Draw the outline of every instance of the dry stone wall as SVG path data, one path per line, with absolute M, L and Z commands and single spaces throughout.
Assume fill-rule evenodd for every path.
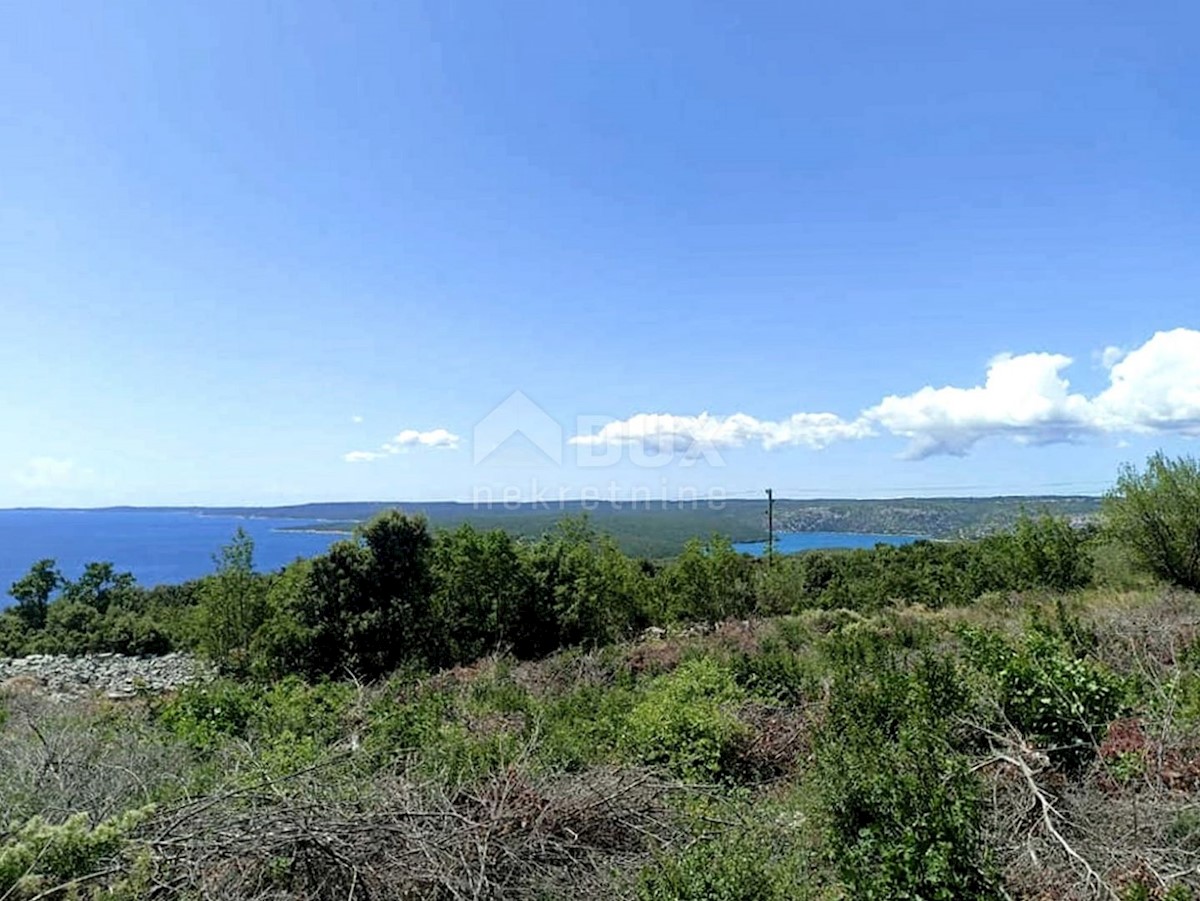
M 115 699 L 133 697 L 140 691 L 155 693 L 173 691 L 186 685 L 211 679 L 215 673 L 209 665 L 189 655 L 177 653 L 151 657 L 135 657 L 109 653 L 75 657 L 56 655 L 32 655 L 20 658 L 0 658 L 0 686 L 13 681 L 27 684 L 32 683 L 53 696 L 70 697 L 99 694 Z

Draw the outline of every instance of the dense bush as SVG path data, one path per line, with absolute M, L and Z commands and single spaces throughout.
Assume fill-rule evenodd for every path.
M 1067 520 L 1044 514 L 1038 517 L 1022 516 L 1012 531 L 1008 533 L 1009 555 L 1014 572 L 1012 582 L 1019 589 L 1042 588 L 1062 592 L 1084 587 L 1092 581 L 1092 560 L 1089 548 L 1090 531 L 1075 527 Z
M 35 817 L 15 828 L 0 841 L 0 897 L 17 901 L 28 898 L 64 897 L 55 888 L 93 873 L 103 863 L 110 860 L 125 848 L 131 832 L 154 812 L 152 807 L 128 811 L 118 816 L 93 825 L 86 813 L 75 814 L 60 824 L 49 823 L 41 817 Z M 114 891 L 106 897 L 122 898 L 123 893 Z
M 657 678 L 642 701 L 630 713 L 623 741 L 628 752 L 643 763 L 664 766 L 679 777 L 698 782 L 713 782 L 728 774 L 737 745 L 744 731 L 733 710 L 745 697 L 731 674 L 708 657 L 686 662 L 673 672 Z
M 534 573 L 518 544 L 508 533 L 498 530 L 483 533 L 467 523 L 456 530 L 439 532 L 433 545 L 432 560 L 436 604 L 448 634 L 450 659 L 474 660 L 500 648 L 512 646 L 524 652 L 537 648 L 545 639 L 539 635 L 539 626 L 533 591 Z
M 968 701 L 954 664 L 927 655 L 909 669 L 884 639 L 860 629 L 830 648 L 835 671 L 826 723 L 818 735 L 817 748 L 820 791 L 829 852 L 850 897 L 858 899 L 982 899 L 999 897 L 982 838 L 980 792 L 965 755 L 955 749 L 954 716 Z
M 336 542 L 326 554 L 314 558 L 294 609 L 307 642 L 302 661 L 309 674 L 353 675 L 370 679 L 384 675 L 409 660 L 434 665 L 442 659 L 444 635 L 433 607 L 433 586 L 429 559 L 432 540 L 424 519 L 388 511 L 361 528 L 352 539 Z
M 190 617 L 197 601 L 196 582 L 147 590 L 138 587 L 130 573 L 117 573 L 109 563 L 90 563 L 75 583 L 61 577 L 52 559 L 35 563 L 30 572 L 9 589 L 19 603 L 0 614 L 0 656 L 17 656 L 30 653 L 79 654 L 102 651 L 130 654 L 158 654 L 191 640 Z
M 1090 759 L 1109 722 L 1115 718 L 1124 703 L 1125 685 L 1101 664 L 1082 655 L 1071 634 L 1037 623 L 1015 640 L 993 633 L 967 630 L 968 657 L 974 665 L 995 680 L 1004 717 L 1029 740 L 1044 749 L 1051 759 L 1075 767 Z
M 691 541 L 677 558 L 657 565 L 628 557 L 584 519 L 567 519 L 537 541 L 520 541 L 499 530 L 485 533 L 468 526 L 431 535 L 424 520 L 390 510 L 360 528 L 352 538 L 334 543 L 326 553 L 266 575 L 254 572 L 252 539 L 240 532 L 216 555 L 216 573 L 196 583 L 145 590 L 107 564 L 90 564 L 78 582 L 63 580 L 51 560 L 41 561 L 12 588 L 18 606 L 0 615 L 0 654 L 117 652 L 159 653 L 172 648 L 199 649 L 229 672 L 273 679 L 292 674 L 375 679 L 401 666 L 423 668 L 466 663 L 498 650 L 533 659 L 563 647 L 604 645 L 626 638 L 649 625 L 715 621 L 809 609 L 875 611 L 899 602 L 937 607 L 969 603 L 987 591 L 1036 589 L 1071 590 L 1090 581 L 1089 535 L 1051 517 L 1025 518 L 1012 530 L 972 542 L 928 542 L 843 552 L 815 552 L 768 562 L 737 553 L 727 540 Z
M 1190 590 L 1200 591 L 1200 462 L 1190 456 L 1171 460 L 1160 452 L 1150 456 L 1143 472 L 1127 465 L 1121 470 L 1116 486 L 1106 495 L 1103 508 L 1107 530 L 1123 545 L 1130 548 L 1142 565 L 1159 578 Z
M 664 567 L 656 581 L 660 599 L 658 617 L 662 621 L 719 621 L 729 618 L 745 617 L 754 611 L 756 604 L 753 579 L 755 560 L 736 552 L 729 540 L 714 535 L 706 543 L 696 539 L 687 542 L 681 554 Z
M 772 901 L 789 897 L 766 848 L 755 841 L 756 836 L 738 836 L 725 841 L 713 840 L 695 842 L 675 857 L 663 857 L 641 874 L 638 892 L 639 901 Z
M 527 549 L 534 578 L 535 600 L 526 606 L 534 620 L 528 625 L 550 640 L 531 649 L 543 653 L 561 646 L 608 643 L 628 634 L 644 622 L 648 586 L 646 572 L 636 561 L 624 555 L 609 537 L 598 535 L 586 520 L 566 519 L 555 530 Z

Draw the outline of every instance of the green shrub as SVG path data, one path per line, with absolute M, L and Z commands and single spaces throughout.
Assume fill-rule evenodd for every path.
M 4 838 L 0 848 L 0 897 L 13 900 L 31 898 L 67 881 L 93 873 L 106 861 L 118 854 L 126 845 L 132 832 L 154 812 L 153 806 L 129 811 L 93 825 L 86 813 L 76 814 L 60 824 L 50 824 L 41 817 L 35 817 L 13 828 Z
M 1108 723 L 1118 715 L 1124 703 L 1125 686 L 1120 678 L 1098 662 L 1079 655 L 1068 640 L 1044 627 L 1035 625 L 1015 643 L 995 633 L 966 631 L 968 658 L 979 669 L 994 680 L 1004 716 L 1028 738 L 1046 750 L 1051 759 L 1076 768 L 1090 758 Z
M 557 697 L 546 700 L 540 707 L 538 727 L 541 731 L 539 757 L 547 766 L 571 770 L 612 757 L 624 742 L 626 723 L 639 698 L 638 693 L 626 686 L 608 686 L 584 685 Z
M 208 684 L 185 687 L 178 695 L 159 704 L 155 710 L 157 721 L 195 749 L 207 751 L 213 750 L 230 737 L 246 738 L 256 710 L 258 689 L 230 680 L 220 680 Z
M 10 610 L 0 612 L 0 657 L 15 657 L 22 656 L 26 651 L 30 637 L 30 631 L 24 620 Z
M 456 662 L 469 662 L 503 647 L 513 647 L 521 654 L 545 639 L 537 633 L 547 628 L 549 622 L 539 622 L 534 602 L 534 577 L 524 550 L 511 535 L 499 529 L 481 533 L 468 523 L 455 530 L 438 532 L 433 545 L 432 568 L 437 607 L 444 622 L 449 644 L 449 659 Z
M 527 548 L 530 569 L 534 577 L 534 599 L 524 605 L 527 621 L 521 628 L 527 645 L 517 650 L 535 655 L 558 647 L 603 645 L 627 636 L 645 624 L 646 595 L 649 587 L 648 576 L 639 563 L 623 554 L 610 537 L 597 533 L 586 518 L 568 518 L 559 523 L 556 530 Z
M 1012 565 L 1014 569 L 1013 587 L 1021 589 L 1042 588 L 1063 592 L 1087 586 L 1092 580 L 1092 560 L 1088 545 L 1088 534 L 1082 529 L 1073 527 L 1067 519 L 1044 513 L 1036 517 L 1022 515 L 1012 532 Z
M 1121 901 L 1153 901 L 1160 898 L 1164 901 L 1194 901 L 1194 893 L 1186 884 L 1176 883 L 1161 891 L 1157 882 L 1149 884 L 1139 880 L 1126 886 L 1120 896 Z
M 925 656 L 910 673 L 878 645 L 860 645 L 839 656 L 844 661 L 858 659 L 861 663 L 836 665 L 826 726 L 818 733 L 816 781 L 829 853 L 849 896 L 856 899 L 984 899 L 997 897 L 992 870 L 982 841 L 980 792 L 964 755 L 955 749 L 952 718 L 967 702 L 961 679 L 951 663 Z
M 664 568 L 658 577 L 660 595 L 660 614 L 666 621 L 695 621 L 714 622 L 733 617 L 744 617 L 753 611 L 755 604 L 753 561 L 735 550 L 729 540 L 720 536 L 713 536 L 706 543 L 696 539 L 689 540 L 681 553 Z
M 401 665 L 429 666 L 440 661 L 444 653 L 445 631 L 433 604 L 433 586 L 430 568 L 431 539 L 425 519 L 391 510 L 381 514 L 357 530 L 353 539 L 335 542 L 326 553 L 311 560 L 297 598 L 277 614 L 295 618 L 295 627 L 274 623 L 271 630 L 306 675 L 342 678 L 348 674 L 367 679 L 380 678 Z M 304 643 L 298 648 L 290 644 L 297 641 Z
M 819 677 L 810 659 L 795 652 L 780 637 L 768 637 L 757 650 L 738 654 L 731 662 L 731 667 L 738 683 L 749 693 L 782 704 L 798 704 L 818 693 Z
M 372 704 L 368 712 L 364 748 L 376 763 L 381 766 L 414 754 L 421 749 L 429 747 L 438 740 L 442 724 L 453 708 L 453 697 L 446 691 L 423 690 L 420 686 L 414 686 L 410 678 L 399 676 L 389 681 L 387 688 Z
M 727 773 L 735 747 L 745 732 L 732 710 L 746 697 L 730 672 L 720 667 L 710 658 L 704 657 L 685 662 L 673 672 L 655 679 L 641 702 L 629 714 L 624 744 L 628 753 L 643 763 L 664 766 L 679 777 L 692 781 L 708 782 L 717 780 Z
M 1103 509 L 1108 533 L 1129 549 L 1147 570 L 1163 580 L 1193 591 L 1200 591 L 1200 461 L 1190 457 L 1170 459 L 1160 452 L 1149 457 L 1144 472 L 1127 465 L 1121 470 L 1116 486 L 1105 496 Z
M 690 846 L 676 856 L 663 856 L 641 873 L 638 888 L 638 898 L 642 901 L 770 901 L 789 897 L 766 848 L 751 837 L 723 841 L 701 841 Z

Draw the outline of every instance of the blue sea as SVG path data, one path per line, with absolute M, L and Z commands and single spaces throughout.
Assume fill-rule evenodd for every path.
M 255 567 L 261 571 L 276 569 L 296 559 L 324 552 L 332 542 L 344 536 L 333 533 L 281 531 L 283 527 L 305 526 L 304 520 L 207 515 L 191 512 L 124 511 L 0 510 L 0 608 L 12 602 L 7 592 L 11 584 L 25 574 L 37 559 L 55 558 L 63 575 L 70 579 L 78 578 L 87 562 L 112 562 L 118 571 L 130 571 L 144 587 L 185 581 L 214 572 L 213 556 L 241 527 L 255 539 Z
M 255 539 L 255 567 L 261 571 L 272 571 L 298 558 L 324 553 L 332 542 L 344 536 L 330 532 L 323 533 L 283 530 L 305 526 L 305 520 L 212 515 L 193 512 L 129 511 L 0 510 L 0 608 L 12 602 L 7 593 L 9 586 L 25 574 L 36 560 L 54 558 L 64 576 L 77 579 L 88 562 L 112 562 L 118 571 L 129 571 L 145 586 L 178 583 L 214 572 L 213 556 L 241 527 Z M 877 543 L 904 544 L 917 537 L 850 533 L 806 532 L 777 534 L 776 551 L 786 553 L 822 548 L 871 548 Z M 765 542 L 745 542 L 734 544 L 739 551 L 759 555 L 765 551 Z
M 901 545 L 919 540 L 920 536 L 872 534 L 859 533 L 810 532 L 780 532 L 775 535 L 775 552 L 788 554 L 817 549 L 841 549 L 872 548 L 878 543 Z M 766 541 L 758 542 L 738 542 L 733 545 L 736 550 L 756 556 L 762 556 L 766 550 Z

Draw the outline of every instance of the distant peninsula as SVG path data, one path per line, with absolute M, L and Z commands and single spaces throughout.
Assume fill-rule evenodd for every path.
M 383 510 L 395 508 L 425 515 L 434 528 L 451 528 L 467 522 L 480 529 L 501 528 L 517 536 L 536 537 L 567 516 L 587 515 L 599 529 L 612 535 L 625 552 L 652 557 L 675 555 L 689 538 L 719 533 L 739 542 L 764 539 L 767 529 L 766 498 L 698 501 L 572 501 L 540 503 L 478 505 L 455 502 L 368 502 L 318 503 L 266 508 L 204 508 L 197 512 L 296 520 L 296 525 L 282 528 L 299 531 L 347 533 Z M 1101 501 L 1096 496 L 1039 496 L 867 499 L 776 499 L 774 528 L 779 532 L 843 532 L 918 536 L 936 539 L 975 537 L 1009 526 L 1024 512 L 1048 512 L 1081 523 L 1097 517 Z

